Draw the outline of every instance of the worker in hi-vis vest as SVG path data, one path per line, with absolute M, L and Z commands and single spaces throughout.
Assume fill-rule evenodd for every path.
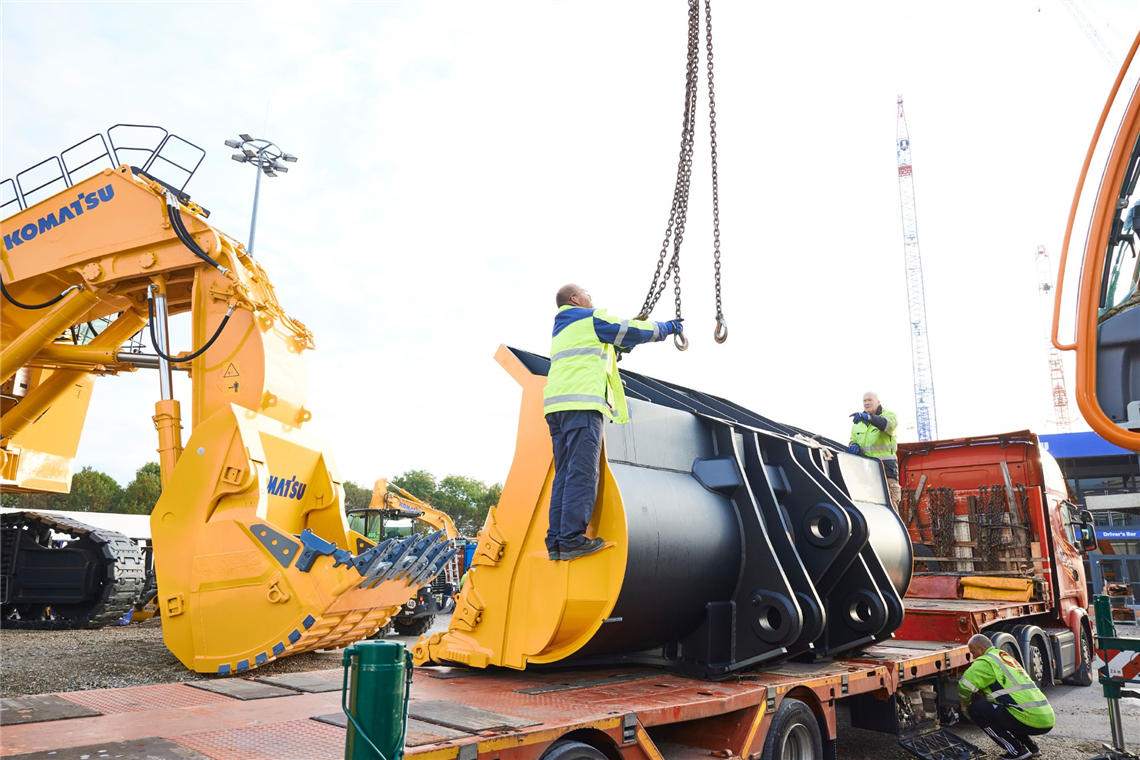
M 604 417 L 618 424 L 629 421 L 624 392 L 616 364 L 618 352 L 625 353 L 638 344 L 660 340 L 683 331 L 681 318 L 665 322 L 614 319 L 603 310 L 594 308 L 589 293 L 575 284 L 561 287 L 556 296 L 558 310 L 554 322 L 549 371 L 544 393 L 544 413 L 552 436 L 555 472 L 552 488 L 546 544 L 550 560 L 570 560 L 600 551 L 605 542 L 601 537 L 587 539 L 585 533 L 594 509 L 598 486 Z
M 897 512 L 901 498 L 901 492 L 897 454 L 897 416 L 883 407 L 876 392 L 866 392 L 863 397 L 863 411 L 852 414 L 853 425 L 850 437 L 849 453 L 860 454 L 879 459 L 882 463 L 888 483 L 889 495 L 892 505 Z
M 1054 726 L 1055 714 L 1047 699 L 1029 675 L 1010 654 L 994 646 L 992 640 L 983 634 L 976 634 L 967 641 L 973 662 L 959 680 L 959 700 L 963 712 L 1005 751 L 1001 756 L 1003 760 L 1023 760 L 1040 757 L 1041 751 L 1031 736 L 1047 734 Z

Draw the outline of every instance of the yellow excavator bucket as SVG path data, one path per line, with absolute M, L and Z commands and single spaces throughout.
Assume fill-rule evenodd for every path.
M 548 359 L 502 346 L 495 357 L 523 388 L 516 453 L 498 505 L 490 510 L 448 631 L 420 639 L 412 651 L 417 665 L 436 663 L 523 668 L 559 663 L 656 665 L 703 677 L 718 677 L 753 665 L 799 655 L 830 656 L 890 637 L 903 619 L 902 599 L 911 575 L 911 548 L 904 526 L 891 507 L 880 462 L 848 454 L 840 444 L 773 421 L 723 399 L 624 371 L 631 421 L 624 425 L 606 424 L 597 501 L 586 535 L 606 540 L 602 551 L 570 561 L 551 561 L 544 543 L 554 471 L 552 445 L 541 407 Z
M 152 536 L 157 557 L 158 601 L 166 646 L 189 668 L 202 673 L 239 673 L 286 654 L 343 646 L 370 635 L 389 620 L 418 588 L 436 574 L 455 551 L 440 532 L 374 544 L 348 529 L 343 514 L 343 490 L 332 459 L 322 442 L 296 428 L 236 406 L 221 410 L 196 428 L 152 516 Z M 202 494 L 203 484 L 215 484 L 212 493 Z

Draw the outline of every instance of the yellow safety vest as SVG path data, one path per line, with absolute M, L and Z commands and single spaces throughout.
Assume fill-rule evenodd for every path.
M 897 418 L 894 413 L 884 408 L 879 415 L 887 419 L 887 427 L 885 432 L 866 422 L 858 422 L 853 425 L 850 438 L 851 442 L 859 444 L 864 455 L 884 459 L 896 459 L 897 441 Z
M 600 412 L 617 424 L 625 423 L 629 420 L 624 391 L 617 367 L 614 346 L 601 340 L 595 332 L 594 318 L 619 326 L 618 343 L 623 332 L 631 328 L 648 331 L 656 338 L 660 335 L 660 327 L 656 322 L 635 320 L 616 320 L 601 310 L 583 309 L 584 316 L 563 327 L 552 339 L 550 367 L 544 393 L 544 414 L 572 410 L 594 410 Z M 579 307 L 562 306 L 560 312 Z

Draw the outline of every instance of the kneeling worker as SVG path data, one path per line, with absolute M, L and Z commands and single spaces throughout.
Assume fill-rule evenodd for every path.
M 1041 753 L 1039 747 L 1031 737 L 1047 733 L 1054 727 L 1055 715 L 1046 698 L 1028 674 L 1011 655 L 993 646 L 991 639 L 983 634 L 976 634 L 969 639 L 968 646 L 974 660 L 959 681 L 959 698 L 963 712 L 1004 750 L 1003 760 L 1022 760 L 1039 757 Z M 974 699 L 983 693 L 986 699 Z
M 558 311 L 554 321 L 550 368 L 544 394 L 544 412 L 553 440 L 555 474 L 552 486 L 546 546 L 551 560 L 568 560 L 594 553 L 604 546 L 603 538 L 586 539 L 585 534 L 596 502 L 603 431 L 603 416 L 618 424 L 629 421 L 623 388 L 617 369 L 615 347 L 624 352 L 641 343 L 664 340 L 669 334 L 682 333 L 682 319 L 665 322 L 614 319 L 602 310 L 594 308 L 589 293 L 574 284 L 561 287 L 556 296 Z

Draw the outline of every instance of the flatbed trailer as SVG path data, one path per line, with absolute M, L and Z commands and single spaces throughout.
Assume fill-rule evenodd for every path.
M 699 680 L 645 668 L 603 668 L 513 671 L 431 667 L 414 669 L 407 736 L 407 755 L 426 760 L 531 760 L 539 757 L 637 759 L 835 757 L 836 706 L 862 700 L 858 713 L 875 722 L 877 730 L 893 731 L 889 721 L 880 721 L 873 705 L 884 705 L 894 713 L 893 696 L 953 676 L 971 660 L 965 645 L 893 640 L 848 657 L 820 663 L 785 663 L 718 682 Z M 59 714 L 4 728 L 0 755 L 95 749 L 119 742 L 158 742 L 159 756 L 178 756 L 176 744 L 215 759 L 344 758 L 345 735 L 340 692 L 341 670 L 329 670 L 310 674 L 216 679 L 206 682 L 62 693 L 53 698 L 88 709 L 87 716 L 58 721 Z M 936 716 L 904 731 L 899 741 L 921 757 L 939 757 L 933 750 L 960 741 L 941 730 Z M 795 705 L 800 716 L 807 715 L 822 739 L 816 754 L 809 731 L 791 729 L 785 718 L 774 729 L 774 720 Z M 255 689 L 278 688 L 283 694 L 250 694 Z M 296 692 L 280 689 L 294 683 Z
M 785 755 L 765 753 L 773 722 L 786 700 L 799 700 L 814 714 L 822 739 L 823 757 L 835 757 L 836 707 L 844 701 L 865 698 L 884 702 L 909 686 L 943 679 L 966 668 L 971 657 L 963 644 L 895 640 L 868 648 L 858 655 L 821 663 L 785 663 L 715 683 L 647 670 L 605 669 L 513 672 L 423 668 L 416 671 L 412 691 L 409 755 L 428 760 L 474 759 L 527 760 L 543 757 L 557 741 L 570 739 L 594 747 L 607 757 L 636 758 L 777 758 Z M 458 726 L 465 717 L 485 728 L 462 738 L 416 744 L 425 722 Z M 903 740 L 921 751 L 926 745 L 941 746 L 958 738 L 945 735 L 934 716 L 924 726 L 916 726 Z M 502 716 L 519 719 L 531 725 L 502 726 Z

